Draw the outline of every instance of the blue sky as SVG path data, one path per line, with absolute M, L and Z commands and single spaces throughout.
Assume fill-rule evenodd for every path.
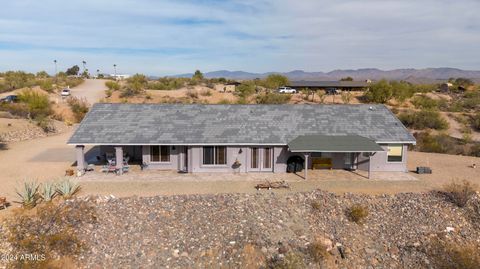
M 451 67 L 480 70 L 480 0 L 338 0 L 334 1 L 316 0 L 223 0 L 121 0 L 111 1 L 93 0 L 71 1 L 49 0 L 16 0 L 3 2 L 0 11 L 0 70 L 54 71 L 53 59 L 58 61 L 59 71 L 85 60 L 90 71 L 99 69 L 107 74 L 113 72 L 113 64 L 117 64 L 119 73 L 143 73 L 151 75 L 165 75 L 192 72 L 196 69 L 204 71 L 225 70 L 241 70 L 255 72 L 303 70 L 310 71 L 328 71 L 336 69 L 377 68 L 385 69 L 404 68 Z

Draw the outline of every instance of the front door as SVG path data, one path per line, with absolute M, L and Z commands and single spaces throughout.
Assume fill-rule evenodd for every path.
M 251 148 L 250 149 L 250 160 L 249 171 L 273 171 L 273 148 L 265 147 L 253 147 Z

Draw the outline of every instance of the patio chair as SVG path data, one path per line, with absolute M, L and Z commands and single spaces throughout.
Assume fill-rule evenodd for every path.
M 6 198 L 7 197 L 0 197 L 0 209 L 6 209 L 8 204 Z

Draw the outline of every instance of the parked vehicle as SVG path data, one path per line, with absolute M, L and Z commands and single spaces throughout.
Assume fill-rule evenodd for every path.
M 63 97 L 67 97 L 71 95 L 70 90 L 69 88 L 64 88 L 61 92 L 61 96 Z
M 335 95 L 340 93 L 340 91 L 336 88 L 326 88 L 325 91 L 327 95 Z
M 280 88 L 276 90 L 280 93 L 287 93 L 292 94 L 297 93 L 297 90 L 289 87 L 280 87 Z
M 0 99 L 0 103 L 13 103 L 18 101 L 18 96 L 16 95 L 9 95 L 5 97 Z

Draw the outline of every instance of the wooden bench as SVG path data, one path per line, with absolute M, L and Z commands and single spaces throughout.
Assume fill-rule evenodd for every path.
M 6 197 L 0 197 L 0 209 L 6 209 L 7 207 L 7 202 Z
M 332 159 L 330 158 L 312 157 L 312 168 L 315 169 L 332 169 L 333 165 L 332 164 Z

